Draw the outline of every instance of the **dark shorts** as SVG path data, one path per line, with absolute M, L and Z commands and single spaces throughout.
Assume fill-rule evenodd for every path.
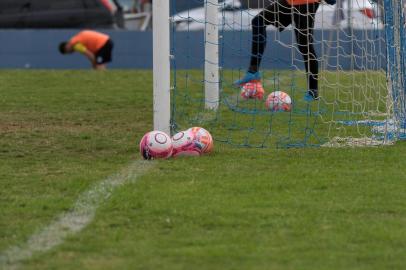
M 104 46 L 96 53 L 96 60 L 97 64 L 104 64 L 112 61 L 112 52 L 114 45 L 113 41 L 110 39 L 108 39 Z
M 319 3 L 306 4 L 294 6 L 289 5 L 286 0 L 276 0 L 268 6 L 262 11 L 258 15 L 262 16 L 265 20 L 266 25 L 272 24 L 281 31 L 294 22 L 295 29 L 300 30 L 306 31 L 313 28 L 314 26 L 315 15 L 319 6 Z

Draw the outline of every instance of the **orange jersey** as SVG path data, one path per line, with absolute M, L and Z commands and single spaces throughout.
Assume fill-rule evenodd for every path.
M 69 42 L 70 45 L 73 46 L 78 43 L 79 43 L 83 44 L 86 48 L 88 50 L 93 53 L 97 53 L 106 43 L 109 38 L 109 36 L 105 34 L 94 31 L 86 30 L 80 32 L 76 35 L 71 38 Z
M 321 2 L 318 0 L 287 0 L 287 3 L 293 6 L 298 5 L 309 4 Z

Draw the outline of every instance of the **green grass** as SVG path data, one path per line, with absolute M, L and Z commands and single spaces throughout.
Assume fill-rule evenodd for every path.
M 21 269 L 313 269 L 404 269 L 406 265 L 406 225 L 405 177 L 406 143 L 398 142 L 394 146 L 370 148 L 239 149 L 216 143 L 214 154 L 197 158 L 183 158 L 154 162 L 154 166 L 136 182 L 120 187 L 98 210 L 94 221 L 84 230 L 50 251 L 23 262 Z M 137 144 L 142 135 L 151 128 L 152 106 L 151 71 L 110 71 L 101 73 L 86 71 L 0 71 L 0 252 L 11 246 L 23 244 L 29 236 L 48 224 L 59 214 L 70 209 L 79 195 L 93 184 L 123 168 L 131 161 L 140 158 Z

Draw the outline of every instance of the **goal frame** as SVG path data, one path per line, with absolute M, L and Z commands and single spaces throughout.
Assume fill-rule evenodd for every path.
M 170 31 L 172 20 L 170 10 L 171 0 L 154 0 L 153 3 L 153 123 L 154 129 L 163 131 L 170 135 L 172 130 L 171 117 L 171 39 Z M 204 66 L 204 89 L 205 109 L 214 110 L 218 109 L 220 101 L 220 77 L 219 42 L 222 38 L 219 34 L 219 24 L 218 22 L 220 5 L 219 0 L 204 0 L 205 17 L 204 38 L 204 52 L 205 57 Z M 405 78 L 392 78 L 388 69 L 387 72 L 388 91 L 393 93 L 393 87 L 400 87 L 399 96 L 392 96 L 395 102 L 404 103 L 404 104 L 396 104 L 398 108 L 402 107 L 402 112 L 394 114 L 404 131 L 406 128 L 406 120 L 398 118 L 405 118 L 406 98 Z M 405 60 L 403 55 L 406 46 L 404 46 L 405 41 L 394 40 L 395 60 L 402 70 L 406 68 L 404 64 Z M 400 25 L 397 34 L 406 32 L 402 25 Z M 387 5 L 394 0 L 382 0 Z M 401 17 L 402 24 L 406 18 L 404 13 Z M 399 5 L 401 10 L 404 1 L 400 0 Z M 390 54 L 387 46 L 387 58 Z M 349 13 L 348 20 L 351 20 L 351 14 Z M 355 0 L 347 0 L 350 2 Z M 391 30 L 387 28 L 386 31 Z
M 171 104 L 171 99 L 170 95 L 171 89 L 170 70 L 171 72 L 170 61 L 171 57 L 170 52 L 170 26 L 171 22 L 170 9 L 170 0 L 154 0 L 153 3 L 153 108 L 154 130 L 159 130 L 171 134 L 171 112 L 170 108 Z M 207 0 L 205 3 L 205 60 L 204 86 L 205 88 L 205 109 L 215 110 L 219 107 L 220 92 L 219 57 L 219 34 L 218 19 L 219 13 L 218 9 L 219 5 L 219 0 Z

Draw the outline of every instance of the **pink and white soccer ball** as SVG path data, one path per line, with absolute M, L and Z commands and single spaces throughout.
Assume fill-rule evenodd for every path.
M 264 91 L 261 81 L 252 81 L 247 83 L 246 83 L 241 86 L 241 90 L 240 95 L 243 99 L 247 100 L 248 99 L 259 99 L 259 100 L 263 99 Z
M 277 91 L 270 93 L 267 98 L 265 104 L 267 109 L 271 111 L 291 111 L 292 106 L 292 102 L 291 98 L 287 93 L 280 91 Z
M 171 157 L 173 149 L 172 142 L 171 138 L 164 132 L 160 131 L 152 131 L 145 134 L 141 140 L 139 145 L 141 154 L 144 159 L 157 159 L 161 158 L 165 159 Z
M 198 156 L 202 153 L 201 149 L 197 143 L 195 135 L 189 128 L 188 130 L 179 132 L 175 134 L 172 138 L 173 152 L 172 156 L 174 157 L 185 156 Z
M 205 129 L 201 127 L 193 127 L 188 130 L 191 131 L 194 135 L 194 139 L 195 137 L 197 147 L 199 147 L 200 148 L 202 153 L 208 153 L 212 151 L 214 145 L 212 137 L 210 133 Z

